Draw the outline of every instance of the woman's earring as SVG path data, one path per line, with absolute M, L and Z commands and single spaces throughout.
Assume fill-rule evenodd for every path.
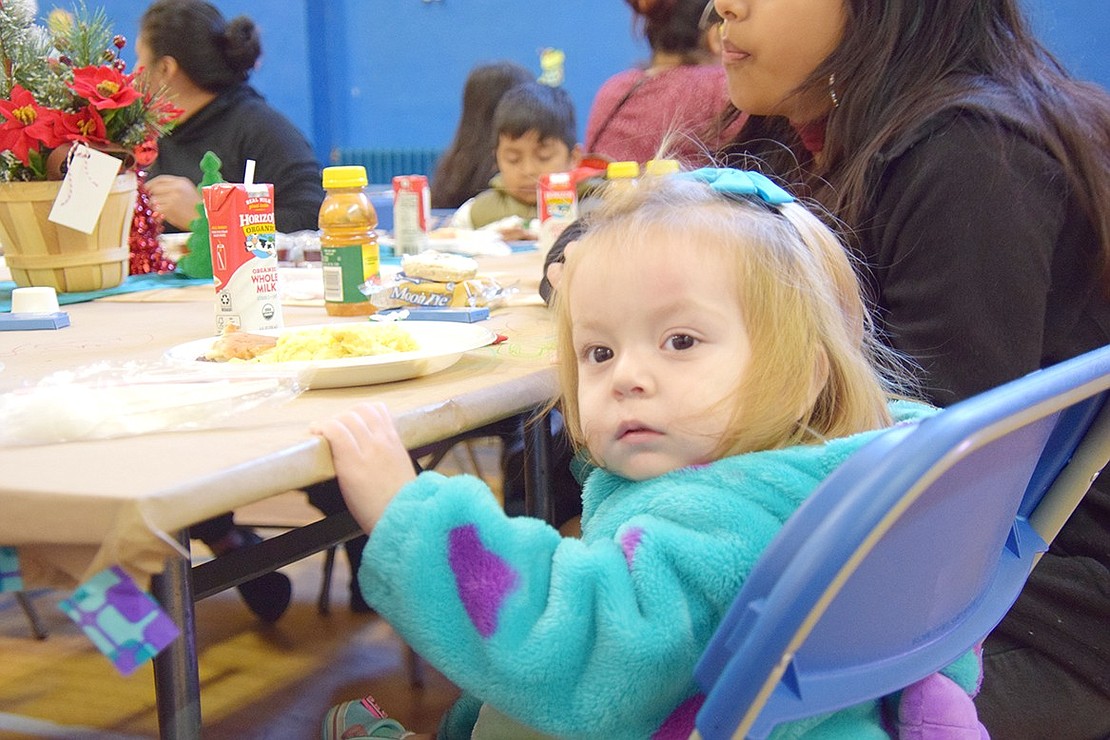
M 839 99 L 835 87 L 836 78 L 835 73 L 831 73 L 828 79 L 828 92 L 834 108 L 839 108 Z

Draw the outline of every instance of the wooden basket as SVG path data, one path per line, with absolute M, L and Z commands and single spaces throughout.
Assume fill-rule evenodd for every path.
M 115 287 L 122 283 L 129 271 L 129 254 L 128 241 L 137 192 L 136 176 L 132 173 L 126 173 L 116 177 L 100 217 L 90 235 L 49 221 L 48 217 L 61 186 L 61 181 L 0 183 L 0 245 L 15 284 L 22 287 L 38 286 L 55 288 L 58 292 L 85 292 Z

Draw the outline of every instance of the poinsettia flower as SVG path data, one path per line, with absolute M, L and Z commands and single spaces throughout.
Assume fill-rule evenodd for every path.
M 83 141 L 94 144 L 108 144 L 106 125 L 104 120 L 98 111 L 91 105 L 75 113 L 63 113 L 58 116 L 55 125 L 55 130 L 61 140 L 66 142 Z
M 55 110 L 41 106 L 36 103 L 32 94 L 16 83 L 12 89 L 9 99 L 0 101 L 0 114 L 5 120 L 0 126 L 0 150 L 9 150 L 25 165 L 29 165 L 29 154 L 32 149 L 37 151 L 40 147 L 53 148 L 62 142 L 55 131 L 54 125 L 60 114 Z
M 74 79 L 70 87 L 76 94 L 89 101 L 90 105 L 99 110 L 112 109 L 127 107 L 141 97 L 140 92 L 132 85 L 133 75 L 125 75 L 111 66 L 88 66 L 74 70 Z
M 126 66 L 117 51 L 127 45 L 123 37 L 113 37 L 111 47 L 102 44 L 104 34 L 110 30 L 99 11 L 91 13 L 82 7 L 74 14 L 54 13 L 49 31 L 34 19 L 0 18 L 5 40 L 2 60 L 20 58 L 23 78 L 35 82 L 25 88 L 16 86 L 0 104 L 0 182 L 41 180 L 55 174 L 45 165 L 51 150 L 79 140 L 123 159 L 128 167 L 134 165 L 132 154 L 148 159 L 153 151 L 146 140 L 166 135 L 181 112 L 166 100 L 166 90 L 148 91 L 137 74 L 126 75 Z M 48 34 L 55 49 L 45 54 L 35 41 Z M 5 67 L 9 82 L 14 71 Z M 0 8 L 9 4 L 0 0 Z

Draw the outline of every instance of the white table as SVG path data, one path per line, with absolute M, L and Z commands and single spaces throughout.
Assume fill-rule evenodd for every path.
M 552 325 L 535 289 L 543 262 L 537 252 L 481 260 L 483 272 L 521 289 L 509 306 L 494 310 L 486 326 L 508 338 L 506 342 L 466 353 L 453 367 L 430 376 L 383 385 L 307 391 L 289 403 L 257 411 L 245 424 L 221 428 L 39 446 L 0 448 L 0 544 L 17 547 L 28 584 L 72 585 L 112 565 L 120 565 L 142 584 L 153 577 L 153 590 L 182 629 L 184 635 L 156 659 L 155 673 L 162 737 L 198 737 L 200 711 L 186 530 L 190 525 L 261 499 L 335 477 L 325 444 L 308 432 L 310 422 L 344 411 L 360 399 L 372 398 L 388 404 L 407 447 L 413 450 L 478 429 L 493 422 L 543 407 L 555 392 Z M 54 331 L 0 332 L 0 391 L 6 391 L 51 372 L 99 361 L 158 360 L 168 348 L 213 333 L 213 288 L 196 286 L 123 295 L 67 306 L 72 326 Z M 315 533 L 291 532 L 292 546 L 270 539 L 240 564 L 219 558 L 211 564 L 218 574 L 205 581 L 225 588 L 253 576 L 260 558 L 271 569 L 350 537 L 354 532 L 351 519 L 317 522 Z M 544 451 L 545 433 L 531 433 L 530 479 L 533 510 L 543 511 Z M 286 326 L 329 322 L 320 305 L 286 305 L 284 311 Z

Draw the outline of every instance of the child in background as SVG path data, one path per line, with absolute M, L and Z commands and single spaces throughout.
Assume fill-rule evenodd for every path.
M 493 124 L 497 137 L 495 153 L 498 173 L 490 182 L 490 188 L 463 204 L 452 219 L 451 227 L 477 229 L 514 216 L 526 225 L 537 217 L 537 186 L 540 177 L 546 174 L 569 171 L 578 166 L 580 159 L 580 148 L 577 142 L 576 121 L 573 101 L 567 91 L 530 81 L 507 91 L 495 109 Z M 525 234 L 507 234 L 505 238 L 527 238 Z
M 622 738 L 688 738 L 702 697 L 693 679 L 693 667 L 758 557 L 790 515 L 827 475 L 884 427 L 932 413 L 928 406 L 888 398 L 901 384 L 891 359 L 873 340 L 855 274 L 839 241 L 819 220 L 764 177 L 734 170 L 702 170 L 652 181 L 603 201 L 567 262 L 554 300 L 562 403 L 568 431 L 595 466 L 584 483 L 581 539 L 565 538 L 540 520 L 507 517 L 479 479 L 414 472 L 383 404 L 364 404 L 313 429 L 328 440 L 343 494 L 355 517 L 370 535 L 359 577 L 366 597 L 409 643 L 466 693 L 444 719 L 439 738 L 522 737 L 528 728 L 559 736 Z M 885 737 L 877 701 L 796 723 L 797 736 L 811 730 L 859 738 Z M 324 737 L 361 737 L 396 726 L 367 699 L 334 706 L 324 723 Z M 976 676 L 961 675 L 961 685 L 970 689 Z
M 449 226 L 458 229 L 488 228 L 497 231 L 505 241 L 538 239 L 533 223 L 537 218 L 537 185 L 542 175 L 573 170 L 581 161 L 576 137 L 576 121 L 573 101 L 565 90 L 529 80 L 504 92 L 493 113 L 492 120 L 476 125 L 483 131 L 489 131 L 492 141 L 488 152 L 496 161 L 497 174 L 487 183 L 491 187 L 465 202 L 455 213 Z M 523 505 L 523 423 L 508 420 L 495 431 L 502 441 L 502 466 L 506 503 L 511 510 Z M 566 468 L 556 471 L 555 485 L 559 491 L 570 491 L 559 501 L 570 501 L 570 506 L 560 506 L 559 512 L 570 519 L 577 514 L 578 484 Z M 566 451 L 562 439 L 552 440 L 557 450 Z
M 467 77 L 463 93 L 460 119 L 452 142 L 440 158 L 430 182 L 431 192 L 431 207 L 435 209 L 456 208 L 488 187 L 490 179 L 498 173 L 495 155 L 498 134 L 491 125 L 496 107 L 505 92 L 517 85 L 534 80 L 534 76 L 528 69 L 512 61 L 500 61 L 475 66 Z

